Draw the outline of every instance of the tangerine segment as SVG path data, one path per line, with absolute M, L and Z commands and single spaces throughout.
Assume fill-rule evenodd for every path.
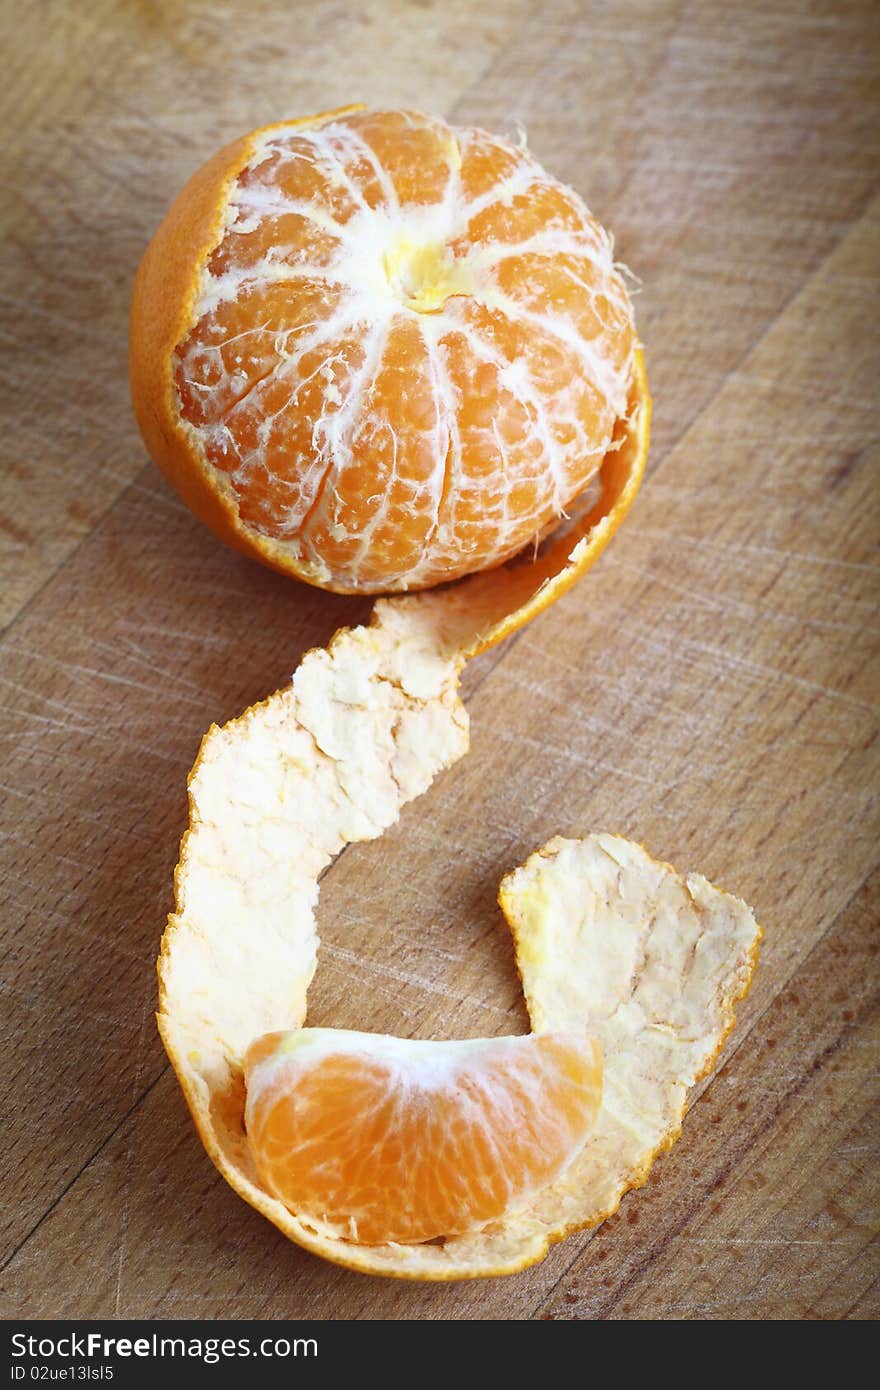
M 340 1230 L 360 1244 L 419 1242 L 468 1232 L 519 1209 L 557 1177 L 582 1148 L 598 1112 L 602 1093 L 602 1055 L 598 1044 L 574 1032 L 456 1042 L 425 1042 L 325 1028 L 265 1035 L 252 1045 L 245 1060 L 247 1095 L 245 1122 L 251 1152 L 265 1187 L 297 1214 Z
M 274 564 L 333 589 L 372 592 L 420 588 L 499 564 L 512 556 L 562 514 L 597 471 L 627 406 L 636 341 L 631 305 L 613 259 L 612 241 L 574 192 L 547 174 L 528 151 L 477 129 L 458 129 L 416 112 L 346 111 L 309 124 L 274 127 L 251 138 L 249 159 L 222 194 L 224 214 L 216 243 L 192 272 L 199 285 L 188 328 L 172 353 L 173 384 L 190 451 L 189 471 L 207 470 L 238 511 L 237 539 Z

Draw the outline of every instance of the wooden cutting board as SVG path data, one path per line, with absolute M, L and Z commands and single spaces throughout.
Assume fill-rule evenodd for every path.
M 877 508 L 878 42 L 872 4 L 655 0 L 609 6 L 592 0 L 370 0 L 365 4 L 117 3 L 19 5 L 9 19 L 0 114 L 3 207 L 2 726 L 4 1083 L 3 1316 L 307 1316 L 328 1318 L 869 1317 L 878 1310 L 877 1043 Z M 226 1188 L 203 1154 L 156 1036 L 154 967 L 185 810 L 184 781 L 202 732 L 287 681 L 302 652 L 369 608 L 287 582 L 224 550 L 190 517 L 147 460 L 129 410 L 125 368 L 127 299 L 138 258 L 172 195 L 218 145 L 254 125 L 355 100 L 420 106 L 501 131 L 523 122 L 536 155 L 586 196 L 645 285 L 637 303 L 657 409 L 649 477 L 630 520 L 598 567 L 558 607 L 467 671 L 473 750 L 377 844 L 353 845 L 324 878 L 311 1022 L 441 1037 L 513 1032 L 527 1023 L 495 894 L 500 875 L 553 834 L 612 829 L 748 898 L 767 929 L 761 967 L 719 1072 L 691 1111 L 680 1143 L 604 1227 L 558 1245 L 542 1265 L 508 1280 L 421 1287 L 357 1276 L 321 1263 L 288 1243 Z

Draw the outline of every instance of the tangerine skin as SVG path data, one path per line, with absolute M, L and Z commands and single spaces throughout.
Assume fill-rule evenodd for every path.
M 332 475 L 333 506 L 323 518 L 304 505 L 315 533 L 300 552 L 298 535 L 278 531 L 279 489 L 296 487 L 296 471 L 275 483 L 274 467 L 285 473 L 284 437 L 265 467 L 258 450 L 246 483 L 214 453 L 199 420 L 200 383 L 190 392 L 179 355 L 209 317 L 199 299 L 202 268 L 221 274 L 230 266 L 227 243 L 249 255 L 248 241 L 224 220 L 240 178 L 250 181 L 274 131 L 294 139 L 299 128 L 318 141 L 317 127 L 363 109 L 353 107 L 260 130 L 228 146 L 193 177 L 170 210 L 145 256 L 136 281 L 131 320 L 131 380 L 137 418 L 151 454 L 192 510 L 228 544 L 282 571 L 333 591 L 374 593 L 425 587 L 504 562 L 555 520 L 598 469 L 615 422 L 601 384 L 615 381 L 615 410 L 626 410 L 620 371 L 635 372 L 633 327 L 625 293 L 616 272 L 605 272 L 605 246 L 595 284 L 572 290 L 568 282 L 585 273 L 583 246 L 562 270 L 545 250 L 528 258 L 528 268 L 512 272 L 515 255 L 498 270 L 496 292 L 511 305 L 515 284 L 526 296 L 532 318 L 557 303 L 568 335 L 581 324 L 587 342 L 598 343 L 599 376 L 576 387 L 571 359 L 554 378 L 556 342 L 532 359 L 528 327 L 470 296 L 461 279 L 461 246 L 490 251 L 510 243 L 507 206 L 491 199 L 444 258 L 435 247 L 403 244 L 384 258 L 388 279 L 412 319 L 394 324 L 389 356 L 371 390 L 380 403 L 378 419 L 401 424 L 401 482 L 397 483 L 397 440 L 392 469 L 380 459 L 383 437 L 366 429 L 348 467 Z M 420 491 L 430 486 L 425 446 L 406 434 L 418 416 L 422 430 L 431 404 L 425 384 L 434 367 L 429 343 L 429 367 L 419 332 L 458 295 L 472 313 L 444 344 L 442 361 L 452 372 L 445 407 L 473 376 L 475 360 L 482 376 L 464 391 L 453 423 L 465 479 L 459 492 L 445 478 L 438 506 L 453 503 L 427 532 Z M 570 192 L 550 179 L 532 195 L 546 209 L 518 210 L 512 226 L 521 238 L 531 216 L 537 228 L 583 214 L 590 235 L 606 236 Z M 298 418 L 298 402 L 289 447 L 302 458 L 311 417 Z M 516 369 L 528 362 L 528 386 L 499 386 L 505 361 Z M 394 173 L 402 204 L 408 180 L 418 186 L 422 171 Z M 580 391 L 568 418 L 554 416 L 552 404 Z M 250 322 L 241 298 L 234 297 L 232 319 L 237 327 Z M 498 446 L 495 456 L 483 446 L 491 413 Z M 532 420 L 536 379 L 549 394 L 536 397 L 545 423 Z M 384 517 L 376 527 L 376 494 L 387 486 Z M 572 460 L 572 435 L 585 441 Z M 504 142 L 495 142 L 493 157 L 504 157 Z M 477 341 L 480 357 L 469 359 L 472 341 Z M 609 378 L 605 349 L 615 358 Z M 378 113 L 378 120 L 401 117 L 401 113 Z M 462 203 L 469 216 L 480 201 Z M 274 391 L 273 412 L 283 392 Z

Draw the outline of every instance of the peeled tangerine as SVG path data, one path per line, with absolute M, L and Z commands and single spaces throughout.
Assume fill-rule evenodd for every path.
M 546 175 L 523 148 L 410 113 L 348 111 L 263 130 L 228 147 L 195 176 L 160 228 L 138 274 L 132 317 L 132 387 L 139 420 L 153 454 L 191 506 L 233 545 L 312 582 L 347 590 L 413 589 L 469 574 L 454 586 L 377 601 L 370 626 L 342 630 L 303 659 L 289 686 L 205 737 L 188 782 L 190 812 L 159 962 L 159 1027 L 206 1149 L 230 1185 L 296 1243 L 363 1272 L 433 1280 L 511 1273 L 543 1257 L 552 1241 L 604 1219 L 679 1134 L 689 1090 L 713 1065 L 752 975 L 760 932 L 748 907 L 696 875 L 681 876 L 632 843 L 607 833 L 552 842 L 504 880 L 499 899 L 513 936 L 533 1031 L 528 1037 L 441 1044 L 303 1028 L 317 949 L 318 878 L 347 842 L 377 838 L 468 746 L 468 719 L 457 690 L 464 662 L 554 603 L 596 559 L 630 509 L 645 467 L 650 409 L 644 365 L 609 240 L 574 194 Z M 568 524 L 519 561 L 510 559 L 569 508 Z M 594 496 L 571 507 L 592 479 Z
M 547 174 L 524 146 L 411 111 L 349 109 L 258 131 L 221 151 L 183 190 L 151 243 L 137 276 L 131 321 L 131 382 L 136 412 L 150 452 L 190 505 L 224 538 L 250 554 L 309 582 L 340 591 L 372 593 L 423 588 L 500 564 L 531 544 L 573 506 L 597 473 L 628 407 L 637 343 L 632 310 L 609 237 L 575 192 Z

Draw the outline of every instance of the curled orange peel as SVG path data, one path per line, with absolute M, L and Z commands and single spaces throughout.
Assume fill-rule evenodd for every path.
M 437 590 L 377 601 L 370 626 L 339 630 L 326 647 L 307 652 L 288 686 L 205 737 L 188 781 L 190 815 L 175 876 L 175 907 L 163 938 L 159 963 L 159 1029 L 207 1153 L 233 1188 L 291 1239 L 318 1255 L 358 1271 L 418 1279 L 446 1280 L 515 1272 L 542 1258 L 553 1241 L 607 1217 L 626 1189 L 643 1183 L 655 1157 L 673 1142 L 680 1129 L 689 1088 L 710 1069 L 733 1022 L 733 1004 L 749 987 L 760 931 L 746 905 L 695 876 L 684 878 L 617 836 L 593 835 L 581 841 L 555 841 L 504 880 L 499 900 L 513 934 L 533 1029 L 583 1029 L 600 1041 L 606 1056 L 605 1092 L 597 1126 L 581 1157 L 527 1208 L 465 1235 L 419 1244 L 358 1244 L 346 1230 L 299 1215 L 276 1200 L 259 1182 L 244 1130 L 243 1055 L 260 1033 L 302 1026 L 319 947 L 315 918 L 319 875 L 347 843 L 376 838 L 397 819 L 401 807 L 468 749 L 468 719 L 457 690 L 464 661 L 508 636 L 562 595 L 601 553 L 632 504 L 644 470 L 650 408 L 643 358 L 638 354 L 629 411 L 600 470 L 601 495 L 588 514 L 544 547 L 533 563 L 514 563 Z

